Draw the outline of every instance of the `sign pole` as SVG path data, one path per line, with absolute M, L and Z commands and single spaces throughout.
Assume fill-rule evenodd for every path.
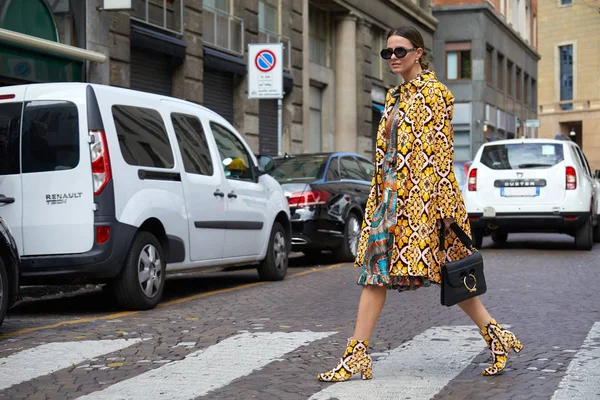
M 283 123 L 282 102 L 282 98 L 278 98 L 277 102 L 278 114 L 278 155 L 281 156 L 282 154 L 282 150 L 283 128 Z

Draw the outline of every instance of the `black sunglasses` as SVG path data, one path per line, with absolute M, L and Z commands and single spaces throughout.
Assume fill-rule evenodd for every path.
M 416 50 L 417 50 L 417 48 L 407 49 L 404 47 L 397 47 L 394 49 L 388 48 L 381 50 L 380 54 L 382 58 L 387 60 L 391 59 L 393 53 L 398 59 L 404 58 L 407 54 Z

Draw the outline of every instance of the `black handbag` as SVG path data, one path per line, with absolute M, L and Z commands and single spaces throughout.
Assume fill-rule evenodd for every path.
M 452 223 L 450 227 L 464 245 L 472 250 L 472 254 L 465 258 L 456 261 L 448 262 L 441 267 L 441 304 L 447 306 L 451 306 L 473 297 L 475 297 L 485 293 L 487 289 L 483 267 L 483 256 L 473 247 L 472 240 L 468 236 L 456 223 Z M 440 229 L 440 249 L 445 252 L 445 227 L 442 221 L 442 226 Z

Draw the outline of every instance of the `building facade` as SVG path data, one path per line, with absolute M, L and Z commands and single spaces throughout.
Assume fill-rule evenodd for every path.
M 540 137 L 554 137 L 560 133 L 569 137 L 581 146 L 592 169 L 600 169 L 600 13 L 600 2 L 587 0 L 553 0 L 540 2 L 539 39 L 539 50 L 544 55 L 539 66 L 539 80 L 540 84 L 538 90 L 540 123 Z
M 104 54 L 86 50 L 85 2 L 60 0 L 50 2 L 39 0 L 0 0 L 0 86 L 16 84 L 40 82 L 71 82 L 84 81 L 86 76 L 86 62 L 102 63 L 107 59 Z
M 348 150 L 372 155 L 375 135 L 387 89 L 399 83 L 399 78 L 391 73 L 379 55 L 386 42 L 386 34 L 391 28 L 406 24 L 416 26 L 423 33 L 427 52 L 433 54 L 433 36 L 437 23 L 431 12 L 431 0 L 386 0 L 370 2 L 353 0 L 136 0 L 134 9 L 111 11 L 102 9 L 103 0 L 0 0 L 0 85 L 34 82 L 75 81 L 106 84 L 177 97 L 204 105 L 225 117 L 241 132 L 256 153 L 274 155 L 280 152 L 294 153 Z M 276 100 L 248 99 L 248 44 L 283 42 L 284 92 L 281 111 Z M 282 119 L 281 140 L 279 144 L 279 111 Z
M 462 161 L 471 160 L 483 143 L 494 140 L 519 137 L 535 137 L 537 133 L 535 128 L 528 127 L 525 121 L 537 119 L 538 62 L 541 58 L 537 51 L 537 0 L 434 0 L 433 14 L 440 22 L 434 36 L 435 69 L 439 79 L 447 85 L 455 96 L 455 108 L 453 121 L 455 128 L 455 159 Z
M 437 23 L 431 12 L 431 0 L 389 0 L 385 1 L 337 0 L 305 1 L 305 11 L 310 17 L 304 20 L 304 47 L 308 49 L 304 54 L 304 119 L 308 121 L 304 126 L 304 152 L 333 151 L 357 151 L 368 156 L 374 155 L 376 132 L 385 100 L 386 91 L 400 82 L 400 78 L 391 72 L 386 62 L 378 54 L 385 46 L 389 29 L 404 25 L 416 26 L 423 35 L 427 53 L 433 53 L 433 36 Z

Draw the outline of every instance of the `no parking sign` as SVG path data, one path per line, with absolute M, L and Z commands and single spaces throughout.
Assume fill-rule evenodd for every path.
M 283 45 L 279 43 L 277 44 L 252 44 L 248 45 L 248 64 L 249 68 L 248 75 L 248 98 L 271 99 L 279 99 L 283 97 Z

